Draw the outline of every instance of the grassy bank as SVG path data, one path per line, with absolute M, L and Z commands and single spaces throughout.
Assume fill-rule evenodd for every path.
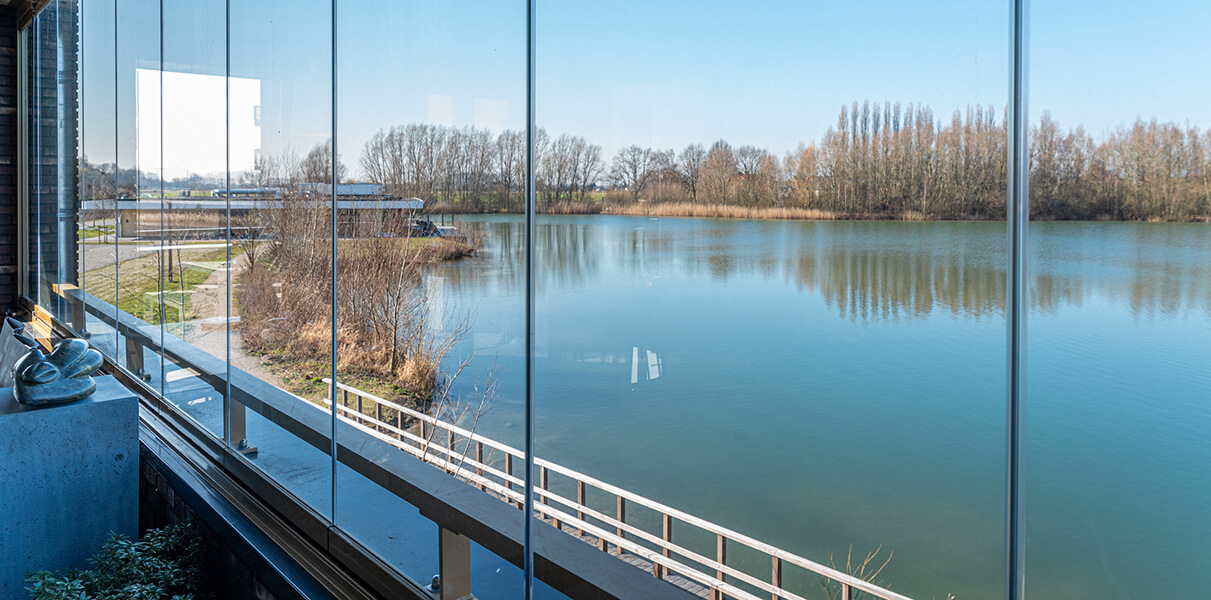
M 402 238 L 390 239 L 399 250 L 425 263 L 436 263 L 463 258 L 476 254 L 476 242 L 434 237 L 424 237 L 422 238 Z M 351 239 L 340 239 L 336 245 L 341 258 L 357 254 L 357 245 L 365 240 Z
M 427 296 L 419 285 L 425 266 L 474 255 L 478 236 L 470 230 L 465 241 L 453 239 L 368 236 L 338 240 L 337 370 L 340 381 L 413 409 L 424 406 L 440 384 L 438 370 L 449 345 L 438 337 L 428 320 Z M 330 375 L 332 344 L 332 313 L 327 286 L 299 285 L 300 280 L 325 280 L 328 260 L 322 247 L 313 248 L 320 254 L 314 258 L 305 239 L 297 245 L 279 245 L 273 255 L 266 255 L 252 268 L 238 273 L 237 298 L 232 298 L 241 318 L 240 337 L 244 354 L 260 357 L 263 367 L 281 380 L 286 390 L 314 402 L 324 399 L 328 390 L 322 379 Z
M 837 213 L 814 209 L 782 207 L 750 207 L 716 204 L 701 204 L 685 202 L 654 203 L 640 203 L 610 208 L 601 212 L 608 214 L 672 217 L 684 217 L 785 220 L 834 220 L 840 218 Z
M 174 270 L 173 280 L 169 281 L 161 270 L 161 264 L 156 253 L 150 253 L 118 263 L 116 277 L 113 265 L 86 272 L 87 291 L 102 300 L 114 304 L 121 310 L 152 324 L 161 324 L 159 305 L 161 297 L 165 298 L 164 322 L 173 323 L 187 320 L 195 317 L 188 297 L 214 270 L 203 265 L 226 261 L 226 250 L 209 248 L 202 250 L 184 250 L 183 262 L 196 264 Z M 240 253 L 236 247 L 232 247 L 233 258 Z M 161 284 L 166 294 L 161 296 Z

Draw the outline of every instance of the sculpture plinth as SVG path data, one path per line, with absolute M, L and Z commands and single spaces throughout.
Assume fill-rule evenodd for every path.
M 95 378 L 96 390 L 85 399 L 66 404 L 35 406 L 18 404 L 13 395 L 13 388 L 0 388 L 0 499 L 0 546 L 5 552 L 0 564 L 0 598 L 25 598 L 23 573 L 29 570 L 89 567 L 88 560 L 113 531 L 136 539 L 138 520 L 138 399 L 111 376 Z

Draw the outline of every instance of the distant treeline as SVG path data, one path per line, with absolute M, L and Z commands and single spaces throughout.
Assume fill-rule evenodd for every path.
M 969 107 L 942 123 L 926 106 L 858 102 L 842 107 L 836 123 L 821 140 L 780 157 L 753 146 L 734 147 L 722 139 L 707 147 L 694 143 L 679 151 L 631 146 L 620 149 L 607 165 L 600 147 L 580 137 L 566 134 L 553 139 L 540 129 L 536 142 L 538 159 L 537 186 L 539 203 L 555 211 L 601 199 L 609 205 L 674 202 L 765 208 L 800 208 L 844 218 L 998 219 L 1005 215 L 1007 148 L 1006 119 L 992 107 Z M 1065 130 L 1046 112 L 1030 130 L 1031 210 L 1034 219 L 1205 220 L 1211 215 L 1211 131 L 1141 119 L 1096 141 L 1081 128 Z M 359 163 L 366 177 L 400 194 L 441 202 L 454 209 L 517 211 L 521 208 L 525 145 L 524 133 L 510 130 L 495 136 L 484 130 L 416 124 L 383 129 L 365 144 Z
M 1007 137 L 1005 113 L 991 107 L 971 106 L 942 121 L 926 106 L 865 102 L 842 107 L 836 122 L 820 140 L 779 157 L 753 145 L 734 147 L 722 139 L 707 147 L 694 143 L 680 150 L 627 146 L 607 161 L 600 146 L 568 133 L 552 139 L 543 129 L 536 135 L 538 203 L 544 212 L 657 212 L 656 205 L 676 203 L 676 212 L 712 214 L 733 206 L 751 209 L 743 214 L 795 214 L 837 218 L 1001 219 L 1005 216 Z M 1066 131 L 1045 111 L 1030 132 L 1030 189 L 1032 218 L 1043 220 L 1211 220 L 1211 134 L 1192 126 L 1139 120 L 1095 140 L 1080 127 Z M 361 179 L 384 184 L 391 194 L 418 198 L 452 212 L 519 212 L 524 204 L 526 139 L 523 131 L 507 130 L 495 135 L 483 129 L 410 123 L 378 131 L 364 146 L 358 159 Z M 263 159 L 256 170 L 238 178 L 243 187 L 294 181 L 329 181 L 331 144 L 325 141 L 300 158 L 292 153 Z

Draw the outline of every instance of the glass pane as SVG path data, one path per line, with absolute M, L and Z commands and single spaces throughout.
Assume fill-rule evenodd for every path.
M 113 3 L 88 2 L 81 5 L 80 28 L 81 44 L 80 107 L 81 181 L 83 208 L 80 235 L 81 286 L 86 294 L 86 333 L 90 345 L 112 358 L 117 355 L 114 297 L 117 269 L 115 182 L 116 155 L 115 90 L 115 7 Z
M 227 135 L 231 189 L 221 191 L 230 197 L 233 225 L 262 239 L 255 246 L 265 257 L 240 263 L 233 282 L 232 305 L 239 308 L 240 328 L 230 336 L 231 366 L 230 442 L 241 448 L 254 463 L 326 517 L 332 516 L 331 412 L 322 406 L 332 368 L 331 336 L 332 216 L 329 190 L 321 185 L 330 178 L 332 122 L 331 1 L 280 1 L 231 4 L 229 21 L 230 85 L 227 96 L 231 122 Z M 259 403 L 293 414 L 311 436 L 300 438 L 255 409 Z M 245 253 L 255 244 L 239 246 Z
M 503 502 L 505 495 L 520 500 L 521 455 L 506 467 L 506 450 L 471 443 L 465 433 L 474 432 L 516 449 L 525 446 L 516 418 L 524 400 L 524 312 L 521 214 L 525 104 L 525 13 L 517 2 L 440 3 L 338 1 L 338 144 L 341 174 L 338 257 L 340 415 L 355 426 L 342 431 L 341 444 L 357 448 L 358 440 L 369 434 L 402 457 L 420 458 L 472 485 L 484 485 L 483 503 Z M 344 466 L 338 472 L 338 525 L 411 578 L 426 584 L 438 570 L 438 527 L 406 503 Z M 472 589 L 477 599 L 517 599 L 522 593 L 522 571 L 477 545 L 471 544 Z M 463 215 L 512 208 L 511 215 Z M 500 410 L 509 420 L 488 422 Z
M 1211 115 L 1201 78 L 1189 74 L 1203 71 L 1211 43 L 1203 26 L 1211 16 L 1206 4 L 1183 2 L 1109 3 L 1092 12 L 1081 2 L 1034 3 L 1031 18 L 1030 224 L 1027 417 L 1023 479 L 1026 538 L 1026 589 L 1032 598 L 1172 598 L 1205 596 L 1211 577 L 1205 568 L 1211 519 L 1206 508 L 1211 489 L 1208 399 L 1211 395 L 1211 235 L 1208 175 L 1211 171 Z
M 622 2 L 588 4 L 540 1 L 537 100 L 544 138 L 540 138 L 536 458 L 549 462 L 547 524 L 624 551 L 630 563 L 650 573 L 655 551 L 657 575 L 705 594 L 768 598 L 780 589 L 805 597 L 840 597 L 841 583 L 812 574 L 812 564 L 828 566 L 913 598 L 996 598 L 1003 586 L 1005 383 L 1005 190 L 1006 6 L 1000 2 L 918 5 L 793 3 L 742 11 L 731 5 Z M 608 45 L 583 40 L 585 23 L 612 34 Z
M 145 76 L 160 69 L 160 2 L 152 0 L 131 0 L 117 3 L 116 38 L 117 165 L 116 174 L 116 222 L 117 268 L 115 294 L 103 299 L 115 303 L 120 321 L 116 362 L 158 389 L 161 357 L 156 349 L 160 344 L 161 336 L 158 320 L 161 265 L 156 241 L 143 234 L 159 222 L 159 212 L 154 210 L 160 190 L 160 89 L 158 77 Z
M 78 173 L 59 167 L 72 164 L 78 155 L 79 11 L 77 1 L 59 0 L 47 5 L 27 30 L 28 78 L 26 84 L 28 111 L 27 151 L 29 158 L 27 175 L 29 244 L 27 290 L 32 299 L 62 322 L 79 329 L 83 318 L 78 297 L 79 269 L 77 235 L 79 188 Z
M 162 192 L 146 207 L 154 220 L 141 235 L 159 245 L 160 284 L 157 321 L 163 328 L 164 345 L 163 395 L 217 436 L 223 437 L 224 401 L 227 373 L 229 285 L 226 182 L 227 148 L 226 3 L 209 1 L 165 4 L 163 19 L 163 70 L 140 71 L 138 76 L 159 81 L 162 88 Z

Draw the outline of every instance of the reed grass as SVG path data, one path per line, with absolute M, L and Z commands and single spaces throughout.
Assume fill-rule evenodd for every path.
M 834 220 L 841 217 L 836 213 L 817 209 L 790 207 L 752 207 L 718 204 L 702 204 L 686 202 L 668 202 L 666 203 L 639 203 L 623 206 L 609 207 L 603 212 L 611 214 L 668 217 L 732 218 L 737 219 L 798 220 Z

